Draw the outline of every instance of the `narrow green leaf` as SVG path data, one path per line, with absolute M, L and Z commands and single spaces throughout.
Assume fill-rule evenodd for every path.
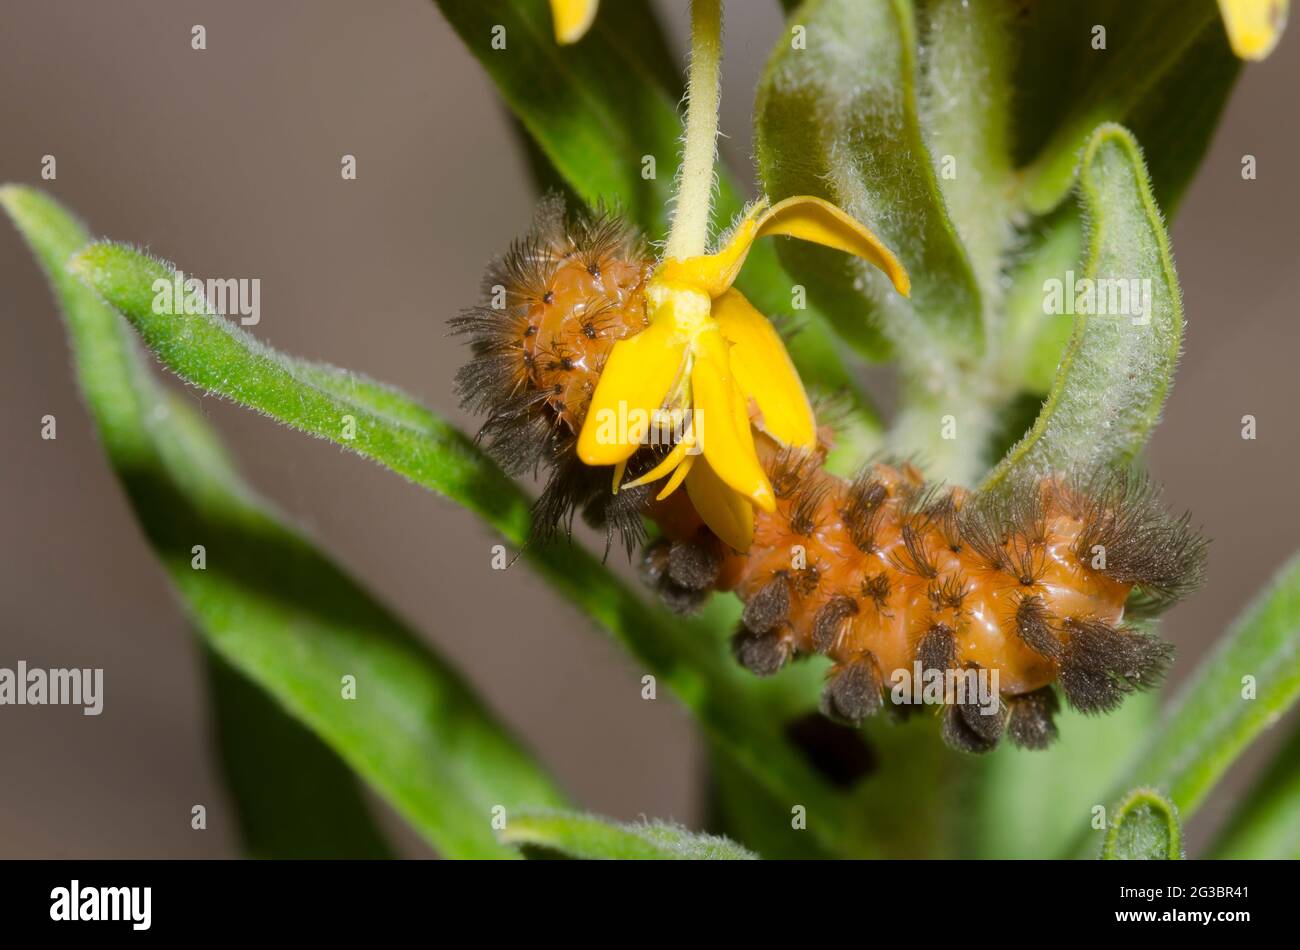
M 203 653 L 215 729 L 216 744 L 228 792 L 234 805 L 246 855 L 270 859 L 381 859 L 393 856 L 372 818 L 356 780 L 343 761 L 304 726 L 286 714 L 270 696 L 208 647 Z
M 790 18 L 804 29 L 805 49 L 783 33 L 775 48 L 758 91 L 755 114 L 756 147 L 761 177 L 771 199 L 806 193 L 830 200 L 874 229 L 910 271 L 913 283 L 911 300 L 897 296 L 884 276 L 866 263 L 829 250 L 793 241 L 782 247 L 782 258 L 846 339 L 870 353 L 868 334 L 882 333 L 903 355 L 922 359 L 942 342 L 955 350 L 981 347 L 981 298 L 972 268 L 948 214 L 918 116 L 916 30 L 910 3 L 899 0 L 807 0 Z
M 154 307 L 155 281 L 170 285 L 176 277 L 174 270 L 125 246 L 93 243 L 75 257 L 70 266 L 129 320 L 165 366 L 193 384 L 259 410 L 308 433 L 337 442 L 359 454 L 385 464 L 417 483 L 432 485 L 490 521 L 503 524 L 506 536 L 522 541 L 529 523 L 528 502 L 502 473 L 483 466 L 481 453 L 463 433 L 398 391 L 345 370 L 282 356 L 234 325 L 213 316 L 177 313 Z
M 681 125 L 653 64 L 636 54 L 638 38 L 621 34 L 604 9 L 588 35 L 577 45 L 561 47 L 555 43 L 548 4 L 543 0 L 489 4 L 474 0 L 438 0 L 439 8 L 470 51 L 492 77 L 500 93 L 557 170 L 588 203 L 617 201 L 655 237 L 666 231 Z M 654 158 L 656 174 L 643 177 L 643 158 Z
M 1178 860 L 1184 857 L 1181 827 L 1176 806 L 1153 789 L 1139 788 L 1130 792 L 1118 805 L 1104 841 L 1101 857 L 1107 860 Z
M 572 858 L 598 860 L 754 860 L 756 855 L 725 838 L 693 833 L 677 825 L 658 821 L 632 824 L 620 824 L 597 816 L 557 812 L 536 812 L 509 816 L 500 838 L 505 842 L 544 854 L 556 853 Z
M 677 108 L 681 93 L 680 75 L 655 18 L 643 0 L 623 0 L 603 5 L 591 32 L 578 44 L 559 48 L 553 40 L 549 10 L 544 0 L 522 0 L 509 4 L 485 4 L 478 0 L 437 0 L 440 10 L 495 83 L 501 95 L 561 179 L 589 205 L 616 203 L 650 237 L 661 240 L 667 231 L 682 128 Z M 790 343 L 790 353 L 807 385 L 850 394 L 855 423 L 864 431 L 879 432 L 879 419 L 830 337 L 825 318 L 814 304 L 799 312 L 801 330 Z M 781 268 L 771 240 L 755 244 L 736 284 L 760 311 L 772 317 L 791 314 L 794 282 Z M 714 210 L 715 226 L 724 227 L 743 209 L 743 188 L 722 168 Z M 492 49 L 493 30 L 504 28 L 506 50 Z
M 513 113 L 507 113 L 512 134 L 512 138 L 524 156 L 535 193 L 539 196 L 547 195 L 553 192 L 559 194 L 564 198 L 566 207 L 580 207 L 584 203 L 554 167 L 545 154 Z
M 28 188 L 0 188 L 0 202 L 31 246 L 51 282 L 67 324 L 78 379 L 109 456 L 147 536 L 181 596 L 181 602 L 213 651 L 321 738 L 394 805 L 435 848 L 448 857 L 513 857 L 515 852 L 498 842 L 491 828 L 491 808 L 564 804 L 556 787 L 453 672 L 408 629 L 277 516 L 240 480 L 211 429 L 183 399 L 167 397 L 142 364 L 126 323 L 64 269 L 69 256 L 90 239 L 84 228 L 49 198 Z M 385 405 L 393 417 L 407 417 L 408 410 L 391 404 L 391 393 L 360 381 L 346 387 L 368 412 Z M 343 698 L 344 677 L 355 677 L 355 699 Z M 202 545 L 206 569 L 194 569 L 195 545 Z
M 1040 475 L 1063 471 L 1089 471 L 1101 464 L 1123 464 L 1133 459 L 1146 443 L 1170 388 L 1181 344 L 1183 320 L 1179 288 L 1160 214 L 1154 203 L 1139 149 L 1131 135 L 1119 126 L 1105 125 L 1093 132 L 1079 169 L 1080 207 L 1089 227 L 1086 257 L 1075 277 L 1087 280 L 1096 290 L 1097 314 L 1077 313 L 1073 333 L 1037 422 L 985 481 L 986 487 L 997 484 L 1015 471 Z M 1059 286 L 1062 305 L 1072 308 L 1080 296 L 1066 281 Z M 1121 291 L 1129 298 L 1128 315 L 1122 313 Z M 1048 288 L 1044 288 L 1044 310 L 1048 310 Z
M 1122 121 L 1143 146 L 1157 204 L 1170 220 L 1174 218 L 1189 185 L 1207 153 L 1221 116 L 1243 67 L 1241 62 L 1232 51 L 1221 26 L 1211 23 L 1206 25 L 1174 66 L 1133 107 Z
M 684 91 L 683 82 L 684 51 L 674 50 L 651 0 L 618 0 L 618 2 L 606 3 L 599 12 L 600 22 L 595 28 L 597 42 L 607 43 L 616 48 L 625 59 L 636 62 L 645 71 L 652 81 L 674 101 L 678 100 Z
M 174 280 L 175 270 L 123 244 L 96 243 L 76 254 L 69 266 L 127 318 L 163 365 L 190 383 L 268 415 L 292 427 L 326 439 L 385 466 L 475 512 L 516 547 L 524 546 L 532 522 L 528 497 L 461 432 L 395 390 L 334 368 L 290 358 L 260 344 L 243 330 L 209 313 L 154 313 L 154 282 Z M 648 606 L 594 557 L 579 547 L 548 548 L 529 544 L 524 557 L 557 590 L 618 639 L 690 707 L 713 736 L 730 747 L 755 780 L 768 783 L 773 792 L 818 816 L 809 826 L 833 849 L 870 851 L 865 816 L 851 813 L 845 800 L 806 764 L 784 738 L 782 722 L 753 689 L 753 678 L 730 657 L 723 626 L 707 614 L 690 624 Z
M 1003 256 L 1013 236 L 1011 109 L 1016 97 L 1010 81 L 1015 58 L 1012 46 L 1014 9 L 1007 3 L 971 3 L 967 0 L 921 0 L 916 8 L 924 45 L 921 93 L 921 119 L 947 210 L 967 253 L 982 296 L 985 331 L 989 338 L 1000 332 Z
M 1185 820 L 1191 817 L 1216 783 L 1251 742 L 1265 730 L 1280 721 L 1300 695 L 1300 556 L 1295 556 L 1235 622 L 1214 651 L 1202 661 L 1125 772 L 1121 788 L 1141 786 L 1160 789 L 1176 805 Z M 1079 850 L 1090 850 L 1085 842 Z
M 1042 213 L 1052 208 L 1069 193 L 1080 153 L 1095 127 L 1105 122 L 1126 123 L 1151 152 L 1151 163 L 1161 201 L 1179 198 L 1204 151 L 1239 68 L 1229 50 L 1214 0 L 1149 0 L 1137 6 L 1117 0 L 1102 0 L 1090 4 L 1038 3 L 1029 8 L 1021 37 L 1016 87 L 1023 91 L 1017 121 L 1025 168 L 1025 200 L 1031 210 Z
M 1209 857 L 1228 859 L 1300 859 L 1300 729 L 1296 729 L 1288 742 L 1283 745 L 1261 779 L 1238 808 L 1210 851 Z

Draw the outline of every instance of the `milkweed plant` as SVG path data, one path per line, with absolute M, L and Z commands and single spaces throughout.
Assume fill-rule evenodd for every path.
M 1182 300 L 1167 232 L 1243 64 L 1269 56 L 1283 29 L 1288 1 L 789 0 L 754 96 L 754 168 L 723 168 L 716 149 L 725 40 L 722 0 L 692 0 L 685 76 L 649 0 L 436 0 L 513 115 L 539 192 L 536 219 L 506 229 L 480 299 L 438 316 L 466 346 L 456 393 L 483 426 L 469 434 L 392 386 L 261 344 L 199 280 L 129 244 L 101 240 L 42 190 L 6 184 L 0 201 L 47 276 L 68 333 L 78 383 L 131 507 L 200 635 L 225 771 L 248 853 L 266 857 L 385 857 L 391 852 L 359 792 L 364 781 L 444 857 L 716 858 L 1058 857 L 1185 858 L 1182 827 L 1253 742 L 1284 717 L 1300 692 L 1300 559 L 1285 564 L 1172 697 L 1159 694 L 1179 641 L 1158 616 L 1211 570 L 1194 515 L 1167 511 L 1142 461 L 1184 347 Z M 583 812 L 446 661 L 248 487 L 207 422 L 156 380 L 153 361 L 190 384 L 354 452 L 471 511 L 491 533 L 502 585 L 531 570 L 628 652 L 653 697 L 660 687 L 694 716 L 710 754 L 707 830 L 644 818 L 628 825 Z M 1287 741 L 1203 854 L 1227 857 L 1300 857 L 1300 734 Z M 878 412 L 862 383 L 891 363 L 891 412 Z M 289 773 L 313 777 L 307 813 L 277 778 Z

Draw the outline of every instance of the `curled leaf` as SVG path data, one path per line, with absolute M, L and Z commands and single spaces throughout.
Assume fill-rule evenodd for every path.
M 1091 471 L 1102 465 L 1120 465 L 1131 461 L 1146 443 L 1168 395 L 1181 346 L 1183 318 L 1179 287 L 1161 216 L 1155 204 L 1137 143 L 1123 127 L 1105 124 L 1093 133 L 1080 165 L 1078 186 L 1081 211 L 1088 223 L 1085 257 L 1078 273 L 1071 271 L 1043 283 L 1043 320 L 1060 320 L 1052 311 L 1075 311 L 1073 333 L 1059 364 L 1052 387 L 1031 430 L 1017 443 L 984 483 L 989 488 L 1011 476 L 1042 477 L 1052 472 Z
M 1132 791 L 1118 804 L 1106 836 L 1101 856 L 1105 860 L 1176 860 L 1184 858 L 1181 827 L 1176 806 L 1157 791 L 1147 788 L 1140 788 Z

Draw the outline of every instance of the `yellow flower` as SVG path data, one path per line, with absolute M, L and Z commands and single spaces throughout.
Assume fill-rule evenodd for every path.
M 667 429 L 676 430 L 674 447 L 661 464 L 626 488 L 669 477 L 659 497 L 664 498 L 684 482 L 695 509 L 716 535 L 737 550 L 747 550 L 753 536 L 753 505 L 772 512 L 776 498 L 757 457 L 751 426 L 750 400 L 757 408 L 759 428 L 784 445 L 812 448 L 816 445 L 815 419 L 797 372 L 773 326 L 732 286 L 755 239 L 765 236 L 786 235 L 854 254 L 884 270 L 900 293 L 909 294 L 909 276 L 890 250 L 864 226 L 832 204 L 816 197 L 798 196 L 768 206 L 764 200 L 751 209 L 722 248 L 715 254 L 661 261 L 645 289 L 650 327 L 613 345 L 591 401 L 578 441 L 578 455 L 586 465 L 616 465 L 615 489 L 629 456 Z
M 1233 50 L 1240 59 L 1261 60 L 1267 57 L 1276 45 L 1285 26 L 1290 0 L 1219 0 L 1220 12 Z
M 566 45 L 575 43 L 581 39 L 590 28 L 595 18 L 599 0 L 550 0 L 557 44 Z

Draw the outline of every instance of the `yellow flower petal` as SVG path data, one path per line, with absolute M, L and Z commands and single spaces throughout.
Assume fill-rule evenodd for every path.
M 812 449 L 816 444 L 815 418 L 802 383 L 781 339 L 769 320 L 752 306 L 742 294 L 733 287 L 714 302 L 713 311 L 725 339 L 731 343 L 730 366 L 736 382 L 744 396 L 755 400 L 763 416 L 761 428 L 784 444 Z
M 830 202 L 811 196 L 793 196 L 769 207 L 765 200 L 757 203 L 735 229 L 727 245 L 716 253 L 682 261 L 670 260 L 664 263 L 664 276 L 670 279 L 700 286 L 715 298 L 727 290 L 735 280 L 754 240 L 766 236 L 784 235 L 843 251 L 868 261 L 884 271 L 900 294 L 907 296 L 910 292 L 910 279 L 905 269 L 890 249 L 865 226 Z
M 682 260 L 668 258 L 661 266 L 662 277 L 670 282 L 699 287 L 715 298 L 727 290 L 735 280 L 754 240 L 758 237 L 759 217 L 768 209 L 765 199 L 751 207 L 744 218 L 735 228 L 727 245 L 713 255 L 703 255 Z
M 775 498 L 770 484 L 757 459 L 746 405 L 731 375 L 726 343 L 716 325 L 699 334 L 693 343 L 694 362 L 691 379 L 694 408 L 694 433 L 709 465 L 719 478 L 747 499 L 768 511 L 775 511 Z
M 843 251 L 868 261 L 883 271 L 890 279 L 898 293 L 907 297 L 910 292 L 910 277 L 891 250 L 869 229 L 838 207 L 822 199 L 810 196 L 795 196 L 783 200 L 772 206 L 761 219 L 757 236 L 786 235 Z
M 587 465 L 613 465 L 630 457 L 640 446 L 650 427 L 652 413 L 661 407 L 667 395 L 681 374 L 686 353 L 686 343 L 677 336 L 671 321 L 655 322 L 640 333 L 615 343 L 602 371 L 579 436 L 577 450 L 580 459 Z
M 657 465 L 653 469 L 625 485 L 624 488 L 630 489 L 659 480 L 675 470 L 687 457 L 687 453 L 695 445 L 693 437 L 687 436 L 677 443 L 667 456 Z
M 725 543 L 740 552 L 747 551 L 753 541 L 754 525 L 753 509 L 749 502 L 730 488 L 713 470 L 704 458 L 691 457 L 696 461 L 686 477 L 686 488 L 693 506 L 707 526 Z
M 564 45 L 575 43 L 582 38 L 592 25 L 597 11 L 599 0 L 550 0 L 552 9 L 555 33 L 557 43 Z
M 749 411 L 749 401 L 735 381 L 734 371 L 731 382 L 732 392 L 731 404 L 733 413 L 733 422 L 739 443 L 738 454 L 747 459 L 753 459 L 763 476 L 764 489 L 761 494 L 750 493 L 750 500 L 770 512 L 775 510 L 775 496 L 758 460 L 754 442 L 752 424 Z
M 1220 11 L 1232 49 L 1239 58 L 1251 60 L 1263 60 L 1272 52 L 1281 36 L 1287 20 L 1289 0 L 1219 0 Z
M 656 497 L 656 500 L 662 501 L 671 495 L 682 483 L 688 477 L 699 455 L 687 455 L 668 480 L 663 488 Z

